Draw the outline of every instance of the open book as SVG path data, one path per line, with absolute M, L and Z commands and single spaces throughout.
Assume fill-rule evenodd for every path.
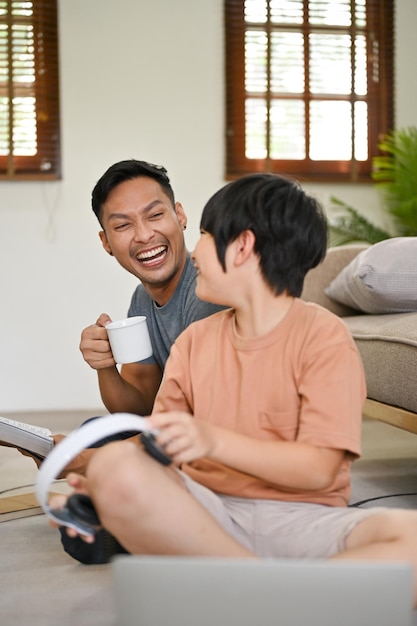
M 10 419 L 4 417 L 0 417 L 0 444 L 23 449 L 43 459 L 46 457 L 54 445 L 54 442 L 51 431 L 49 429 L 36 426 L 26 423 Z

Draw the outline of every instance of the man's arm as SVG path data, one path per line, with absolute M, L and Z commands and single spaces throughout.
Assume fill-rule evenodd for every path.
M 157 364 L 146 364 L 136 363 L 123 365 L 120 372 L 115 363 L 108 339 L 105 325 L 112 320 L 107 314 L 101 314 L 96 323 L 84 329 L 81 336 L 80 347 L 84 359 L 91 367 L 97 371 L 100 391 L 103 402 L 109 412 L 129 412 L 147 416 L 152 410 L 154 400 L 162 378 L 162 372 Z
M 155 397 L 157 393 L 162 377 L 162 372 L 157 364 L 146 364 L 135 363 L 123 365 L 120 373 L 115 366 L 103 369 L 97 371 L 99 384 L 100 393 L 104 404 L 110 413 L 121 412 L 127 412 L 145 416 L 151 413 Z

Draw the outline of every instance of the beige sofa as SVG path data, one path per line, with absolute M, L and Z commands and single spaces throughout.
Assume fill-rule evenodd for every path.
M 367 398 L 364 408 L 363 416 L 376 419 L 417 434 L 417 311 L 406 313 L 374 314 L 364 313 L 341 304 L 328 297 L 324 290 L 341 271 L 347 265 L 361 252 L 370 246 L 358 244 L 329 248 L 324 262 L 309 272 L 306 278 L 302 295 L 303 300 L 315 302 L 331 310 L 342 318 L 351 331 L 361 355 L 365 370 L 367 386 Z

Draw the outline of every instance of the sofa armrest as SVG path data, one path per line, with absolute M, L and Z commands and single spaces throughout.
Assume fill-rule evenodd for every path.
M 360 312 L 344 305 L 338 303 L 327 296 L 323 291 L 349 262 L 353 260 L 358 253 L 369 247 L 369 244 L 349 244 L 342 246 L 334 247 L 327 250 L 326 256 L 321 264 L 307 273 L 301 298 L 306 301 L 314 302 L 328 309 L 339 316 L 357 315 Z

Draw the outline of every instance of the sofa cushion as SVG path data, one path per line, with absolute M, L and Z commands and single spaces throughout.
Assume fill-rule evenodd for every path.
M 336 277 L 325 290 L 326 295 L 338 302 L 361 311 L 374 314 L 397 313 L 417 311 L 417 237 L 399 237 L 382 241 L 360 252 Z
M 319 265 L 308 272 L 305 278 L 301 299 L 317 303 L 331 311 L 340 317 L 361 314 L 358 310 L 335 301 L 326 295 L 325 289 L 331 282 L 360 252 L 369 248 L 369 244 L 349 244 L 328 248 L 325 258 Z
M 372 399 L 417 413 L 417 395 L 416 391 L 417 371 L 417 313 L 406 314 L 374 315 L 358 315 L 342 318 L 351 331 L 361 355 L 365 370 L 367 387 L 367 396 Z

